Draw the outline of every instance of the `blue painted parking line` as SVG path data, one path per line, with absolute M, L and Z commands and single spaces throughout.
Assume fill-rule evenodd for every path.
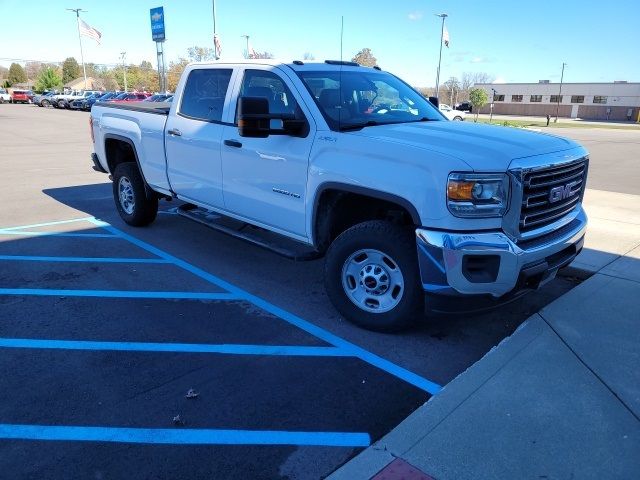
M 5 228 L 0 229 L 1 230 L 9 231 L 13 231 L 34 228 L 67 224 L 71 223 L 84 222 L 90 221 L 91 217 L 82 217 L 82 218 L 67 220 L 47 222 L 27 225 L 17 226 Z
M 20 236 L 43 237 L 58 237 L 81 238 L 102 238 L 117 239 L 117 236 L 109 234 L 87 233 L 49 232 L 38 232 L 14 230 L 0 230 L 0 236 Z
M 101 220 L 93 218 L 89 221 L 151 253 L 167 260 L 201 278 L 234 294 L 239 298 L 243 299 L 303 330 L 327 342 L 348 352 L 352 355 L 417 387 L 431 394 L 436 394 L 442 389 L 440 385 L 405 369 L 354 344 L 345 340 L 340 337 L 280 308 L 221 279 L 191 264 L 124 232 Z
M 290 356 L 339 357 L 350 357 L 350 353 L 336 347 L 273 345 L 219 344 L 154 343 L 146 342 L 117 342 L 35 339 L 8 338 L 0 338 L 0 348 L 58 349 L 69 350 L 118 351 L 146 352 L 200 353 L 243 355 Z
M 115 258 L 103 257 L 77 257 L 55 256 L 34 256 L 12 255 L 0 255 L 0 260 L 13 261 L 28 261 L 51 262 L 70 262 L 105 263 L 134 263 L 157 264 L 168 264 L 172 263 L 165 259 L 157 258 L 133 258 L 119 257 Z
M 134 298 L 159 299 L 185 299 L 208 300 L 243 300 L 243 298 L 231 293 L 187 292 L 161 291 L 130 291 L 108 290 L 89 290 L 55 289 L 42 289 L 0 288 L 0 295 L 19 295 L 42 296 L 84 297 Z
M 0 438 L 5 439 L 104 442 L 157 444 L 212 445 L 283 445 L 306 446 L 361 447 L 368 447 L 371 439 L 367 433 L 355 432 L 312 432 L 248 430 L 190 429 L 165 429 L 69 426 L 26 425 L 0 424 Z

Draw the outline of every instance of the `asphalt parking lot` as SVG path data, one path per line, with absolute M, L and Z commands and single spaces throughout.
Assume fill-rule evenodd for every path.
M 576 285 L 579 279 L 562 275 L 539 291 L 491 311 L 469 311 L 470 306 L 456 305 L 457 312 L 432 312 L 421 326 L 397 336 L 363 331 L 341 320 L 326 298 L 321 283 L 322 262 L 295 263 L 172 214 L 173 203 L 165 203 L 156 223 L 140 230 L 123 225 L 115 210 L 107 177 L 91 170 L 88 114 L 40 108 L 30 105 L 2 105 L 0 112 L 0 182 L 6 206 L 0 213 L 0 468 L 18 478 L 121 478 L 135 473 L 136 478 L 322 478 L 384 434 L 513 331 L 526 318 Z M 614 173 L 600 165 L 613 154 L 625 159 L 633 141 L 615 131 L 601 130 L 585 140 L 592 159 L 590 180 L 606 190 L 615 188 Z M 436 304 L 437 310 L 450 310 L 453 306 Z M 192 388 L 198 396 L 186 398 Z

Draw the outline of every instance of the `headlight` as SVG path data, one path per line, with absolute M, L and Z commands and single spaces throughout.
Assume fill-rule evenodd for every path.
M 447 187 L 447 201 L 448 207 L 452 214 L 459 217 L 499 217 L 505 214 L 508 204 L 509 186 L 508 177 L 504 174 L 453 173 L 449 175 Z

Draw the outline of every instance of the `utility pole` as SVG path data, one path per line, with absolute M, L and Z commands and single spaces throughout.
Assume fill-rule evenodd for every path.
M 127 72 L 125 60 L 126 56 L 126 52 L 124 50 L 122 53 L 121 51 L 121 56 L 123 69 L 124 81 L 124 88 L 125 94 L 127 91 L 127 75 L 126 77 Z
M 213 29 L 214 51 L 214 56 L 215 60 L 219 60 L 221 58 L 218 54 L 218 44 L 216 26 L 216 1 L 212 0 L 212 5 L 213 25 Z
M 240 36 L 246 39 L 246 51 L 245 58 L 248 59 L 249 57 L 249 35 L 248 35 L 244 34 L 246 35 L 242 35 Z
M 442 48 L 443 42 L 444 28 L 445 18 L 448 16 L 445 12 L 440 14 L 434 14 L 442 19 L 442 23 L 440 39 L 440 46 L 439 61 L 437 70 L 437 74 L 435 92 L 435 97 L 439 99 L 439 81 L 441 65 Z
M 563 80 L 563 76 L 565 67 L 567 64 L 563 62 L 562 67 L 561 79 L 560 81 L 558 98 L 557 99 L 557 103 L 556 116 L 554 122 L 555 123 L 559 122 L 558 121 L 559 112 L 559 108 L 561 97 L 562 88 Z
M 83 57 L 83 53 L 82 40 L 81 40 L 79 20 L 80 16 L 79 13 L 81 12 L 86 13 L 87 11 L 80 9 L 82 8 L 70 9 L 68 8 L 65 10 L 75 12 L 77 17 L 77 25 L 78 35 L 80 46 L 81 57 L 81 61 L 83 69 L 84 83 L 84 89 L 87 90 L 87 82 L 86 69 Z

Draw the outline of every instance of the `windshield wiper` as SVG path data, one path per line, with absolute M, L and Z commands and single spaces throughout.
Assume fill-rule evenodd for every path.
M 340 125 L 339 130 L 342 131 L 359 130 L 365 127 L 372 126 L 380 125 L 380 123 L 376 121 L 372 120 L 366 121 L 368 122 L 350 124 Z

